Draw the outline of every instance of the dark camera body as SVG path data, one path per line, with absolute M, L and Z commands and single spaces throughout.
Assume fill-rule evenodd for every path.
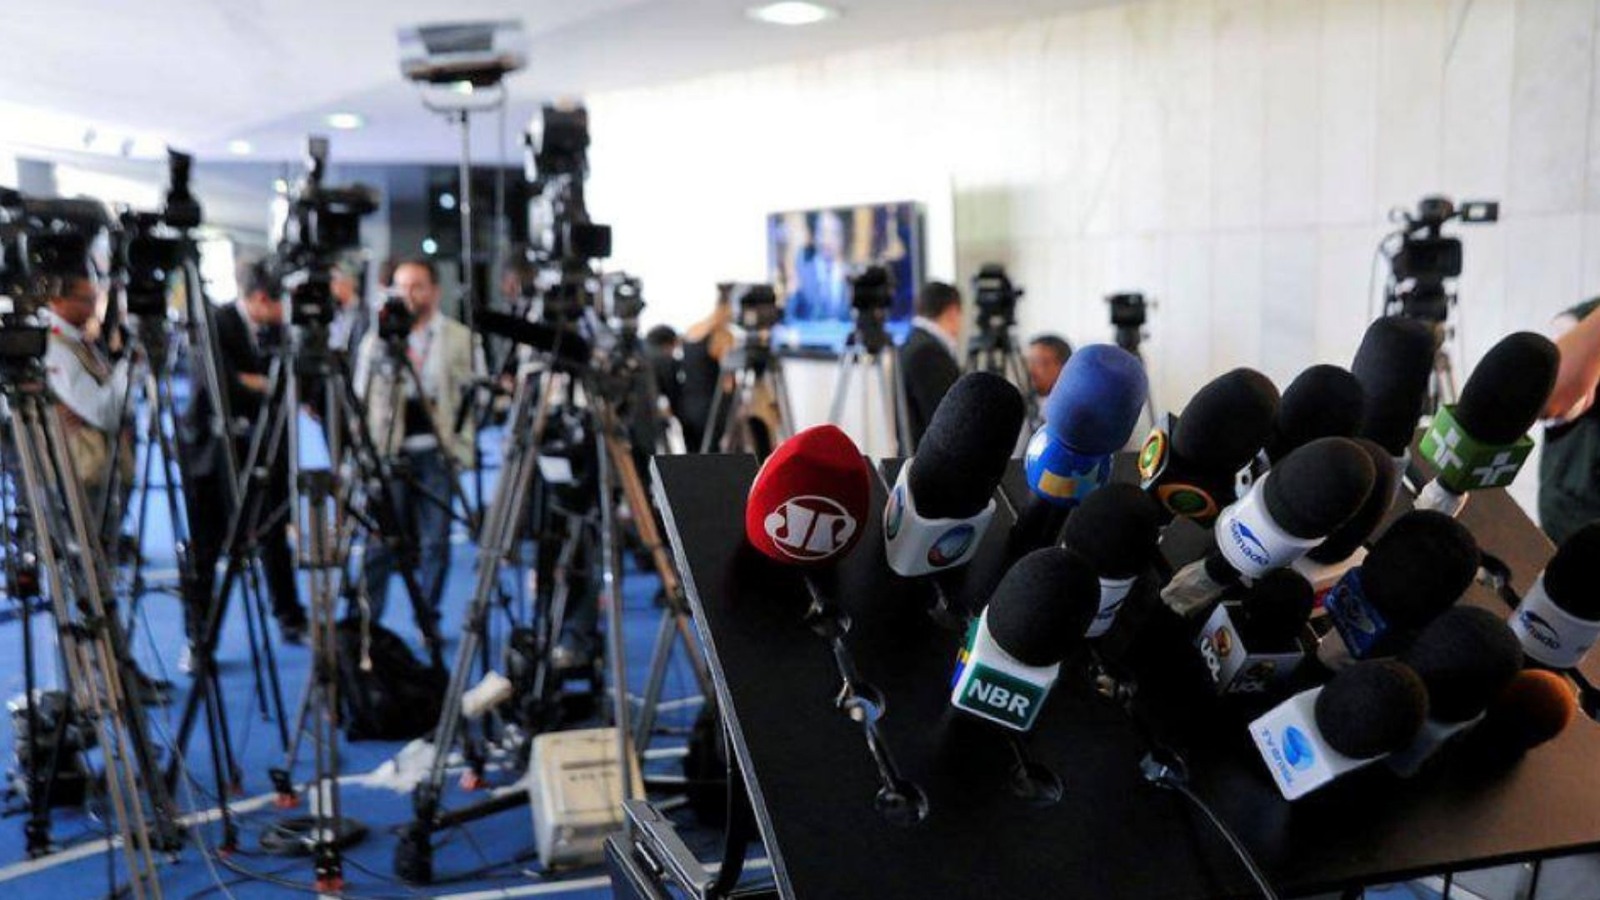
M 739 326 L 747 331 L 756 332 L 768 331 L 784 321 L 785 310 L 771 285 L 762 283 L 731 283 L 723 286 L 735 308 L 735 318 Z
M 1141 329 L 1147 322 L 1147 302 L 1144 294 L 1135 292 L 1125 292 L 1108 295 L 1106 301 L 1110 308 L 1111 325 L 1117 329 Z
M 1016 320 L 1016 304 L 1025 293 L 1023 289 L 1012 282 L 1003 265 L 995 263 L 981 265 L 979 272 L 972 279 L 975 306 L 977 310 L 977 322 L 981 330 L 987 330 L 1014 325 Z
M 1392 282 L 1386 302 L 1387 312 L 1438 324 L 1445 321 L 1454 298 L 1447 285 L 1447 281 L 1460 277 L 1463 267 L 1463 247 L 1459 238 L 1445 235 L 1442 230 L 1448 222 L 1485 223 L 1498 221 L 1498 201 L 1465 201 L 1459 204 L 1444 196 L 1422 197 L 1415 213 L 1403 213 L 1404 225 L 1398 233 L 1399 244 L 1390 257 Z
M 384 341 L 393 341 L 404 340 L 415 325 L 415 316 L 404 299 L 400 297 L 388 296 L 377 311 L 378 337 Z

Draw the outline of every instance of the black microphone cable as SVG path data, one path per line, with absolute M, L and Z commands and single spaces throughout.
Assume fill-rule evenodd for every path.
M 1169 749 L 1155 746 L 1140 760 L 1140 770 L 1146 780 L 1157 787 L 1173 790 L 1190 801 L 1207 819 L 1228 844 L 1248 872 L 1265 900 L 1280 900 L 1278 896 L 1248 850 L 1233 831 L 1201 796 L 1189 786 L 1187 766 L 1181 756 Z

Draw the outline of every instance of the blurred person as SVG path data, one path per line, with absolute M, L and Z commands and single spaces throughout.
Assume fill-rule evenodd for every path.
M 682 404 L 682 383 L 681 342 L 678 334 L 671 326 L 663 324 L 651 328 L 646 334 L 644 340 L 644 352 L 647 363 L 653 372 L 657 391 L 666 408 L 666 414 L 673 415 Z
M 907 453 L 919 443 L 939 402 L 961 374 L 958 340 L 963 316 L 962 299 L 959 290 L 950 284 L 934 281 L 924 285 L 917 297 L 911 332 L 899 350 L 900 372 L 904 387 L 912 447 L 902 449 Z
M 1596 387 L 1600 382 L 1600 315 L 1593 314 L 1600 305 L 1598 296 L 1563 311 L 1553 322 L 1553 338 L 1561 355 L 1556 382 L 1543 412 L 1545 419 L 1543 448 L 1539 460 L 1539 517 L 1541 526 L 1553 542 L 1560 544 L 1581 527 L 1600 517 L 1600 410 L 1595 404 Z
M 362 267 L 360 259 L 353 255 L 347 255 L 334 265 L 331 275 L 331 291 L 337 304 L 334 317 L 329 328 L 329 348 L 353 357 L 365 336 L 372 314 L 361 289 Z
M 1029 341 L 1025 352 L 1026 364 L 1033 392 L 1041 398 L 1049 395 L 1072 352 L 1071 346 L 1065 339 L 1053 334 L 1037 335 Z
M 449 565 L 454 468 L 474 465 L 475 424 L 469 419 L 455 432 L 458 408 L 483 364 L 474 351 L 471 331 L 439 311 L 441 292 L 435 264 L 424 257 L 402 260 L 394 269 L 391 291 L 403 298 L 415 321 L 400 347 L 421 381 L 421 394 L 416 393 L 414 380 L 402 374 L 399 378 L 367 377 L 392 350 L 370 329 L 357 354 L 354 383 L 366 402 L 366 421 L 379 453 L 402 459 L 404 475 L 392 484 L 394 506 L 418 549 L 417 576 L 426 603 L 435 621 Z M 387 543 L 375 540 L 366 547 L 364 584 L 369 613 L 375 623 L 383 618 L 389 583 L 396 561 Z M 404 394 L 399 399 L 392 395 L 397 386 Z
M 240 297 L 236 302 L 214 308 L 218 378 L 227 395 L 228 431 L 239 467 L 247 464 L 252 435 L 271 390 L 268 375 L 274 354 L 286 338 L 286 312 L 282 285 L 266 260 L 245 264 L 239 277 Z M 189 513 L 191 547 L 198 581 L 187 592 L 186 612 L 191 642 L 196 639 L 217 581 L 215 573 L 233 516 L 223 438 L 214 432 L 212 402 L 203 379 L 195 379 L 192 399 L 185 413 L 181 452 L 185 453 L 190 484 L 184 485 Z M 268 471 L 261 515 L 264 528 L 255 535 L 262 556 L 273 612 L 285 642 L 303 642 L 308 618 L 298 596 L 294 560 L 287 538 L 290 516 L 280 514 L 288 502 L 288 447 L 281 447 L 273 459 L 256 461 Z
M 41 314 L 50 332 L 44 358 L 46 377 L 60 413 L 76 477 L 84 485 L 89 527 L 98 532 L 104 523 L 107 533 L 100 534 L 109 550 L 115 550 L 123 510 L 131 489 L 135 465 L 131 426 L 126 422 L 125 407 L 129 389 L 130 361 L 125 358 L 113 362 L 99 338 L 100 322 L 95 313 L 100 294 L 95 281 L 86 275 L 74 274 L 52 278 L 52 289 Z M 114 480 L 119 488 L 114 497 L 110 490 Z M 117 344 L 120 334 L 112 334 L 111 341 Z M 108 512 L 107 503 L 116 504 Z
M 732 328 L 733 314 L 730 284 L 720 284 L 718 288 L 718 295 L 710 314 L 683 332 L 681 356 L 680 403 L 674 411 L 682 428 L 688 452 L 699 452 L 709 427 L 712 408 L 717 396 L 730 388 L 721 374 L 721 361 L 734 346 L 736 338 Z M 716 446 L 721 437 L 720 433 L 712 435 L 712 445 Z

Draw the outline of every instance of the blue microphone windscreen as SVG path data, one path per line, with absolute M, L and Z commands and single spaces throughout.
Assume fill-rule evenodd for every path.
M 1087 455 L 1109 454 L 1124 447 L 1138 422 L 1148 393 L 1147 377 L 1141 361 L 1134 355 L 1113 345 L 1093 344 L 1081 348 L 1069 358 L 1047 400 L 1044 409 L 1046 427 L 1054 438 L 1079 453 Z

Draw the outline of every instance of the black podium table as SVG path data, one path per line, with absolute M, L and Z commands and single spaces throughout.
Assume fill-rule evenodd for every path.
M 1065 673 L 1020 751 L 1059 777 L 1064 790 L 1058 803 L 1039 805 L 1012 788 L 1018 744 L 999 729 L 958 714 L 949 705 L 950 681 L 961 636 L 928 615 L 932 586 L 895 577 L 884 562 L 880 521 L 885 483 L 875 480 L 873 509 L 859 546 L 835 569 L 815 582 L 850 618 L 845 643 L 860 678 L 883 697 L 882 735 L 902 775 L 919 787 L 929 802 L 926 818 L 909 826 L 890 820 L 874 806 L 880 780 L 860 726 L 837 708 L 841 678 L 828 642 L 803 621 L 810 599 L 800 571 L 772 562 L 746 546 L 742 506 L 758 465 L 752 456 L 656 457 L 658 497 L 710 661 L 734 757 L 747 784 L 781 896 L 806 900 L 845 898 L 1178 898 L 1251 897 L 1254 885 L 1221 838 L 1181 796 L 1145 782 L 1137 766 L 1147 743 L 1123 709 Z M 1202 705 L 1189 756 L 1193 785 L 1241 837 L 1285 897 L 1600 847 L 1600 729 L 1586 719 L 1506 773 L 1459 771 L 1445 758 L 1408 781 L 1369 769 L 1293 805 L 1283 800 L 1248 742 L 1240 710 Z M 952 600 L 977 605 L 1000 574 L 1009 515 L 1000 515 L 969 570 L 942 586 Z

